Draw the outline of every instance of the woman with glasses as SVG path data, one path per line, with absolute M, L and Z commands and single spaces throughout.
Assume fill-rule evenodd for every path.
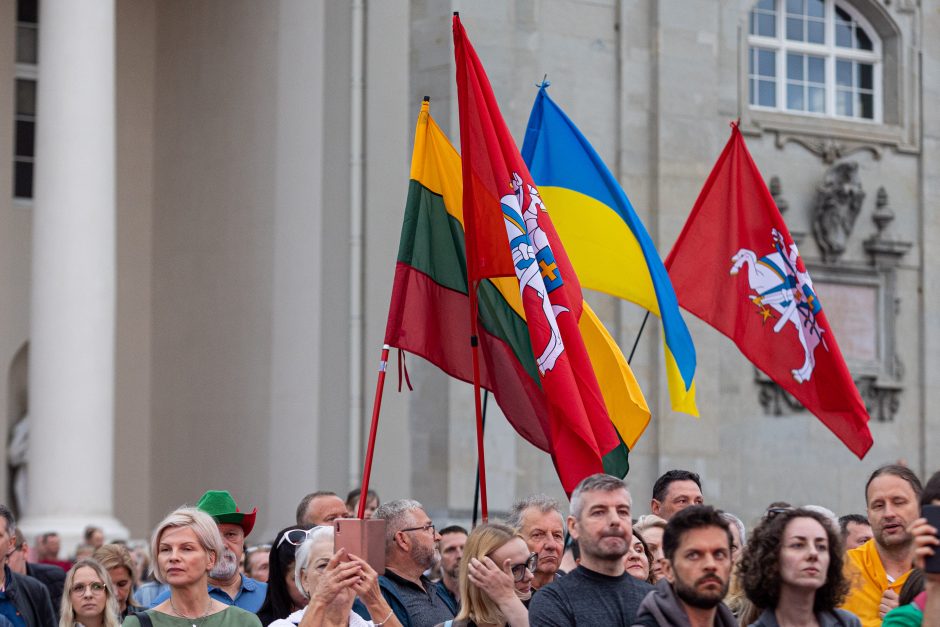
M 257 614 L 263 625 L 268 625 L 279 619 L 284 619 L 296 611 L 304 608 L 307 604 L 307 599 L 297 587 L 294 576 L 295 564 L 295 554 L 298 546 L 304 542 L 311 525 L 294 525 L 279 531 L 269 552 L 269 570 L 268 585 L 265 599 Z
M 402 627 L 379 589 L 378 574 L 363 560 L 356 556 L 347 554 L 344 548 L 334 552 L 334 529 L 330 526 L 320 526 L 304 531 L 288 532 L 287 541 L 300 544 L 296 549 L 294 572 L 296 586 L 309 601 L 305 608 L 295 611 L 286 618 L 274 621 L 269 627 L 391 627 Z M 351 609 L 358 596 L 374 620 L 368 621 L 363 619 Z
M 64 593 L 62 598 L 59 627 L 73 627 L 80 625 L 87 627 L 117 627 L 120 623 L 118 617 L 118 609 L 114 591 L 108 573 L 99 563 L 92 559 L 81 559 L 68 571 L 64 584 Z
M 131 597 L 133 589 L 135 563 L 127 548 L 119 544 L 104 544 L 95 551 L 93 558 L 107 571 L 113 586 L 119 617 L 122 621 L 129 613 L 135 613 L 140 610 L 135 606 Z
M 439 627 L 529 627 L 528 611 L 524 603 L 532 596 L 531 584 L 538 562 L 538 553 L 531 553 L 522 537 L 511 527 L 498 523 L 485 523 L 474 528 L 467 538 L 459 570 L 459 591 L 461 606 L 455 620 L 442 623 Z
M 843 574 L 843 551 L 841 538 L 824 515 L 812 510 L 798 508 L 792 509 L 777 508 L 776 512 L 770 511 L 759 526 L 754 530 L 742 556 L 739 566 L 739 575 L 747 597 L 763 611 L 752 627 L 776 627 L 780 625 L 818 625 L 822 627 L 859 627 L 860 621 L 854 615 L 838 608 L 849 588 L 849 582 Z
M 208 596 L 208 576 L 225 550 L 217 523 L 210 515 L 199 509 L 187 507 L 175 510 L 159 523 L 151 537 L 151 549 L 155 562 L 154 575 L 156 580 L 169 586 L 170 597 L 147 611 L 128 616 L 123 623 L 124 627 L 261 627 L 258 616 L 232 605 L 228 605 Z

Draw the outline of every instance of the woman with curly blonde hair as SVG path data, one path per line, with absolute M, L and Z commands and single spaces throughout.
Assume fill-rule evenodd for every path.
M 78 625 L 85 627 L 119 627 L 118 608 L 116 597 L 109 575 L 103 566 L 93 559 L 85 558 L 75 563 L 66 575 L 60 611 L 59 627 L 74 627 Z

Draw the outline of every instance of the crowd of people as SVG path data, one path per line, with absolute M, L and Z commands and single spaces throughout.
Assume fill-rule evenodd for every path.
M 438 529 L 419 501 L 401 499 L 381 504 L 373 490 L 366 494 L 365 518 L 384 520 L 384 569 L 338 545 L 333 521 L 356 516 L 361 495 L 354 490 L 345 501 L 331 491 L 315 491 L 299 501 L 294 523 L 279 531 L 271 543 L 247 544 L 258 510 L 242 511 L 228 491 L 210 490 L 194 506 L 175 509 L 155 527 L 148 548 L 106 543 L 102 530 L 90 526 L 72 561 L 60 560 L 60 539 L 54 531 L 40 535 L 32 552 L 8 508 L 0 504 L 0 627 L 247 627 L 551 627 L 624 625 L 649 627 L 816 626 L 823 627 L 940 626 L 940 575 L 924 568 L 925 560 L 940 548 L 937 532 L 922 516 L 921 507 L 940 504 L 940 471 L 924 483 L 903 464 L 878 468 L 863 487 L 868 511 L 837 516 L 825 507 L 773 502 L 751 530 L 735 515 L 708 505 L 697 473 L 674 469 L 659 477 L 651 491 L 649 513 L 639 517 L 625 481 L 602 473 L 585 478 L 572 493 L 566 513 L 554 498 L 533 494 L 514 503 L 505 520 L 485 522 L 469 530 L 456 524 Z

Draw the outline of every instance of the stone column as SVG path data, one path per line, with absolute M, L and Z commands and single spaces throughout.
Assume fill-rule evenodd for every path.
M 128 533 L 113 516 L 113 473 L 115 309 L 115 0 L 44 0 L 41 4 L 32 266 L 30 384 L 30 436 L 28 458 L 28 504 L 21 525 L 27 536 L 52 529 L 61 533 L 64 552 L 72 550 L 86 524 L 103 526 L 107 540 Z

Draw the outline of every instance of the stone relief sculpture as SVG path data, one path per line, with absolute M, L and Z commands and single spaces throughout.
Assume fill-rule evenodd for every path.
M 865 195 L 858 177 L 858 162 L 842 162 L 834 165 L 826 172 L 823 182 L 818 188 L 812 215 L 813 234 L 822 254 L 824 262 L 834 262 L 846 249 L 847 242 L 861 208 Z

